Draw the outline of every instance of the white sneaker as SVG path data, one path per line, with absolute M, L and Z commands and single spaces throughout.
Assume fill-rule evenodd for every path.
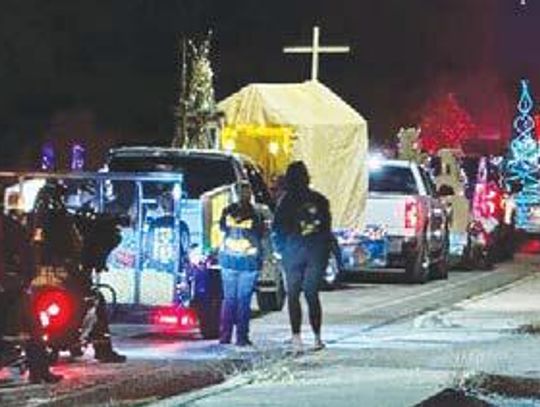
M 303 344 L 302 340 L 300 336 L 293 336 L 291 339 L 291 346 L 293 354 L 297 355 L 303 353 L 304 349 L 303 348 Z

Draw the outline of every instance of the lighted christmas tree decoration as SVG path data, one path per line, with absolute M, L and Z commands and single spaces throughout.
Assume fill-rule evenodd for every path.
M 453 93 L 448 93 L 445 97 L 434 100 L 427 105 L 422 115 L 420 127 L 421 128 L 420 141 L 421 150 L 433 154 L 443 148 L 460 148 L 463 140 L 471 137 L 475 131 L 476 127 L 469 114 L 458 102 Z
M 400 129 L 397 135 L 398 143 L 398 158 L 404 160 L 413 161 L 418 163 L 422 162 L 422 153 L 420 147 L 420 138 L 421 130 L 418 128 L 411 127 L 413 128 L 400 128 Z
M 515 199 L 517 205 L 516 224 L 519 227 L 523 227 L 527 224 L 529 213 L 529 208 L 535 204 L 540 203 L 540 195 L 539 146 L 535 134 L 535 122 L 531 114 L 534 104 L 529 90 L 528 81 L 522 79 L 520 98 L 517 107 L 518 113 L 515 118 L 513 124 L 513 133 L 505 163 L 505 182 L 509 186 L 517 182 L 521 184 L 522 188 Z
M 211 31 L 205 40 L 198 44 L 193 41 L 188 41 L 188 48 L 183 40 L 182 48 L 180 86 L 180 93 L 176 115 L 177 126 L 175 138 L 173 140 L 173 146 L 187 148 L 211 149 L 217 147 L 218 132 L 221 124 L 221 116 L 216 104 L 213 83 L 213 72 L 210 59 L 211 41 Z M 189 58 L 190 64 L 186 63 Z

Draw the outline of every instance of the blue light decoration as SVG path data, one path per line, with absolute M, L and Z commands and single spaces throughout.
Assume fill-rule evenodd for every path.
M 51 142 L 47 142 L 42 146 L 41 153 L 41 170 L 46 171 L 53 171 L 55 166 L 55 153 L 53 144 Z
M 527 80 L 521 80 L 521 95 L 517 106 L 518 112 L 513 122 L 513 132 L 505 165 L 505 183 L 509 186 L 518 181 L 522 186 L 522 190 L 515 196 L 515 201 L 517 206 L 516 215 L 516 227 L 523 228 L 527 225 L 530 207 L 540 203 L 540 179 L 539 160 L 540 156 L 539 146 L 535 136 L 535 123 L 531 113 L 534 104 L 529 89 L 529 85 Z
M 74 171 L 82 171 L 84 170 L 85 160 L 85 149 L 81 144 L 75 143 L 77 144 L 73 144 L 71 154 L 71 170 Z

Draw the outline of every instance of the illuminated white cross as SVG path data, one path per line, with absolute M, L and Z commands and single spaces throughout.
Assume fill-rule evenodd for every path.
M 312 55 L 311 74 L 311 80 L 317 81 L 318 77 L 319 53 L 350 53 L 350 46 L 320 46 L 319 41 L 319 27 L 315 26 L 313 29 L 313 33 L 312 46 L 286 47 L 283 49 L 284 53 L 310 54 Z

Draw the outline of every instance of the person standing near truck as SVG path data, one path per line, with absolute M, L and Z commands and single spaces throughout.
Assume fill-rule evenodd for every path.
M 0 211 L 0 351 L 0 358 L 7 358 L 14 348 L 13 340 L 17 343 L 22 342 L 25 352 L 29 370 L 29 381 L 36 384 L 41 383 L 56 383 L 62 379 L 61 375 L 50 372 L 48 356 L 42 338 L 42 333 L 32 314 L 29 286 L 35 275 L 33 253 L 27 234 L 22 225 Z
M 249 337 L 250 304 L 258 275 L 262 267 L 262 240 L 264 229 L 264 223 L 262 217 L 252 203 L 252 191 L 249 182 L 240 182 L 237 189 L 238 202 L 232 204 L 224 209 L 220 221 L 220 227 L 225 236 L 219 255 L 223 288 L 223 298 L 220 329 L 220 344 L 231 344 L 233 326 L 236 325 L 236 346 L 247 346 L 252 345 Z
M 287 170 L 285 178 L 285 192 L 280 201 L 276 210 L 273 228 L 275 244 L 278 252 L 282 255 L 286 278 L 288 306 L 292 335 L 292 340 L 293 349 L 297 352 L 301 352 L 303 347 L 301 333 L 302 312 L 300 302 L 300 292 L 303 291 L 308 304 L 310 324 L 315 338 L 314 349 L 318 350 L 324 347 L 321 337 L 322 311 L 319 296 L 319 289 L 329 258 L 331 243 L 331 218 L 328 200 L 321 194 L 309 188 L 310 177 L 305 164 L 299 160 L 290 164 Z

